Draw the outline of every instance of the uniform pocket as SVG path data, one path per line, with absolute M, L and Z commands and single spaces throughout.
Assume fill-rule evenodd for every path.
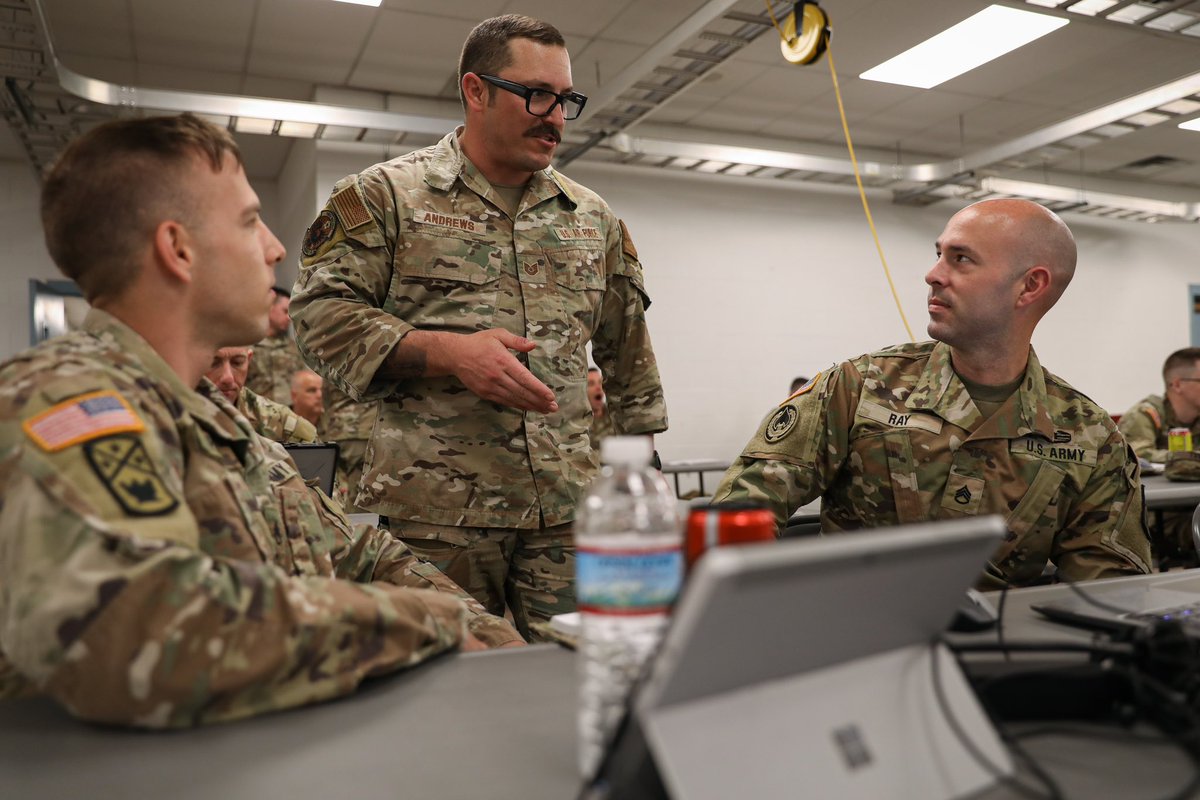
M 500 249 L 482 241 L 448 236 L 408 235 L 397 250 L 391 289 L 386 310 L 425 329 L 464 330 L 481 330 L 492 327 L 503 260 Z

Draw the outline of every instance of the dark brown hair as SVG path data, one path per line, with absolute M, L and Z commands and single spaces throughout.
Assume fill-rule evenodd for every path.
M 565 41 L 561 33 L 551 24 L 522 15 L 508 14 L 487 19 L 477 25 L 469 34 L 464 44 L 459 61 L 458 80 L 460 99 L 465 107 L 465 100 L 462 96 L 462 78 L 468 73 L 496 75 L 513 61 L 508 43 L 513 38 L 529 39 L 546 45 L 565 47 Z M 489 97 L 493 95 L 496 87 L 489 84 Z
M 45 176 L 41 196 L 41 214 L 47 248 L 54 262 L 65 275 L 75 281 L 88 301 L 120 294 L 137 275 L 139 251 L 163 219 L 187 220 L 194 210 L 187 191 L 187 170 L 196 158 L 202 159 L 216 172 L 221 172 L 227 152 L 242 166 L 241 153 L 229 132 L 188 113 L 178 116 L 112 120 L 94 128 L 70 143 Z
M 1200 348 L 1190 347 L 1173 352 L 1167 359 L 1163 366 L 1163 373 L 1164 383 L 1168 384 L 1176 377 L 1192 377 L 1188 373 L 1195 369 L 1196 364 L 1200 359 Z

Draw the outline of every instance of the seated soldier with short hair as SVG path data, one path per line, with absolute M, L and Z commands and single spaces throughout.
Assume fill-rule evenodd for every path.
M 218 391 L 203 375 L 218 348 L 257 342 L 265 333 L 275 267 L 285 250 L 260 218 L 258 199 L 247 181 L 238 150 L 229 133 L 191 116 L 116 120 L 96 127 L 70 145 L 44 179 L 42 214 L 49 252 L 93 306 L 81 330 L 42 343 L 0 366 L 0 697 L 35 689 L 47 693 L 79 718 L 156 728 L 226 720 L 349 694 L 362 679 L 412 665 L 448 650 L 520 642 L 511 624 L 486 614 L 451 581 L 384 531 L 350 524 L 322 494 L 308 490 L 283 448 L 259 436 L 234 408 L 210 401 Z

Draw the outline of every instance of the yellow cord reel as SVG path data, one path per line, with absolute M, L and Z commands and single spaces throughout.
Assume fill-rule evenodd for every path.
M 783 22 L 781 32 L 781 50 L 785 59 L 792 63 L 804 65 L 816 62 L 826 50 L 831 33 L 829 19 L 823 10 L 814 2 L 797 2 L 792 13 Z

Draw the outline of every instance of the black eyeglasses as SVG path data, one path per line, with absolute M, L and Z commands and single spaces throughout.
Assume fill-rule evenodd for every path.
M 546 117 L 552 113 L 556 105 L 561 106 L 564 120 L 573 120 L 579 117 L 587 101 L 586 96 L 576 92 L 569 92 L 558 94 L 547 90 L 534 88 L 486 74 L 480 74 L 479 77 L 493 85 L 525 99 L 527 113 L 537 117 Z

